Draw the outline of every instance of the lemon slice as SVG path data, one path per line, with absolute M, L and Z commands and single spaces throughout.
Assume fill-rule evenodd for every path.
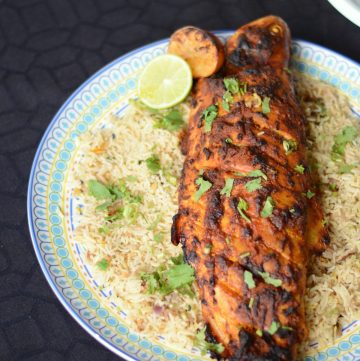
M 183 101 L 190 92 L 192 85 L 192 75 L 190 67 L 185 60 L 175 55 L 170 55 L 168 54 L 157 57 L 147 64 L 140 76 L 138 82 L 138 96 L 143 103 L 152 108 L 159 109 L 169 108 Z

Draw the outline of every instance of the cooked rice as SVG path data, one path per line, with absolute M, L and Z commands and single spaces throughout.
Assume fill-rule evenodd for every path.
M 203 326 L 198 299 L 176 292 L 164 297 L 148 294 L 140 278 L 143 272 L 153 272 L 160 264 L 169 264 L 169 258 L 181 253 L 180 247 L 174 247 L 170 241 L 171 218 L 177 211 L 177 187 L 168 182 L 165 174 L 152 175 L 143 161 L 154 153 L 160 156 L 162 166 L 178 178 L 181 172 L 183 157 L 179 149 L 178 134 L 153 127 L 153 117 L 147 112 L 131 107 L 123 118 L 111 116 L 106 121 L 106 128 L 89 132 L 81 138 L 79 155 L 72 172 L 74 190 L 83 206 L 79 215 L 80 224 L 76 230 L 76 240 L 81 242 L 86 254 L 86 259 L 99 285 L 113 292 L 109 299 L 127 313 L 127 321 L 131 328 L 148 336 L 161 335 L 166 337 L 166 343 L 180 349 L 191 349 L 194 335 Z M 311 155 L 320 165 L 318 169 L 325 213 L 330 226 L 331 246 L 321 257 L 311 259 L 306 298 L 307 320 L 310 332 L 310 342 L 331 343 L 340 332 L 341 326 L 359 317 L 360 303 L 360 226 L 360 167 L 353 169 L 352 174 L 339 175 L 330 155 L 334 137 L 347 125 L 356 126 L 360 132 L 359 122 L 351 113 L 347 98 L 329 85 L 298 75 L 297 89 L 309 122 L 309 148 Z M 117 182 L 129 176 L 136 176 L 139 181 L 126 183 L 133 194 L 142 194 L 144 198 L 141 210 L 143 217 L 139 216 L 133 224 L 112 227 L 109 234 L 103 235 L 97 230 L 104 225 L 104 213 L 94 211 L 99 202 L 89 195 L 86 185 L 88 180 L 95 179 L 108 184 Z M 360 165 L 359 137 L 353 144 L 346 147 L 346 163 Z M 153 241 L 154 232 L 147 228 L 155 221 L 158 215 L 162 217 L 155 232 L 164 231 L 166 236 L 161 243 Z M 106 271 L 99 270 L 95 263 L 105 258 L 111 263 Z M 328 183 L 336 183 L 339 189 L 337 196 L 329 190 Z M 188 115 L 188 106 L 182 103 L 181 110 Z M 327 113 L 319 103 L 319 98 L 323 101 Z M 309 348 L 304 345 L 303 353 Z
M 334 88 L 322 82 L 316 81 L 298 74 L 297 90 L 309 124 L 309 158 L 313 158 L 319 165 L 318 171 L 324 212 L 329 225 L 331 242 L 330 247 L 319 257 L 315 257 L 310 260 L 309 275 L 307 284 L 306 303 L 306 309 L 307 321 L 310 333 L 307 345 L 318 342 L 320 347 L 333 343 L 334 339 L 341 334 L 342 327 L 352 321 L 360 318 L 360 171 L 360 137 L 346 147 L 345 160 L 347 164 L 357 164 L 350 174 L 339 175 L 338 166 L 331 159 L 331 149 L 334 142 L 334 136 L 340 133 L 345 126 L 355 126 L 360 134 L 360 122 L 351 111 L 347 98 Z M 337 185 L 338 191 L 334 193 L 329 188 L 330 183 Z M 325 112 L 322 108 L 321 100 L 325 107 Z M 304 352 L 309 348 L 305 345 Z

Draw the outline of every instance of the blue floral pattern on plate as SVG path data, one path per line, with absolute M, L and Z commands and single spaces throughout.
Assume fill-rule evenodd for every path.
M 32 240 L 39 262 L 47 280 L 56 295 L 64 306 L 80 325 L 96 339 L 117 354 L 128 360 L 156 360 L 198 361 L 207 358 L 200 355 L 196 349 L 186 351 L 166 345 L 166 337 L 160 335 L 148 339 L 134 332 L 127 320 L 126 311 L 109 301 L 110 290 L 102 290 L 92 275 L 84 259 L 81 248 L 72 235 L 76 218 L 73 211 L 74 201 L 68 188 L 67 179 L 78 148 L 77 141 L 78 136 L 99 125 L 107 114 L 111 112 L 121 113 L 126 107 L 128 99 L 135 95 L 137 77 L 142 68 L 152 59 L 166 51 L 168 40 L 162 40 L 135 50 L 121 57 L 104 67 L 77 89 L 56 114 L 45 133 L 36 153 L 29 181 L 28 196 L 28 219 Z M 356 113 L 360 107 L 360 68 L 358 64 L 329 50 L 305 41 L 294 41 L 292 48 L 292 63 L 295 68 L 313 78 L 320 79 L 335 86 L 348 96 Z M 344 328 L 342 337 L 333 345 L 320 349 L 313 346 L 314 352 L 304 359 L 308 361 L 341 360 L 360 360 L 360 322 L 355 320 L 351 324 Z M 232 32 L 221 31 L 216 34 L 224 40 Z

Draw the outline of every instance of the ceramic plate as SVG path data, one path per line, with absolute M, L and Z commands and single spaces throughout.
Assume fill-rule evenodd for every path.
M 76 140 L 78 136 L 100 126 L 110 112 L 119 113 L 123 112 L 129 99 L 135 95 L 137 77 L 147 62 L 166 51 L 168 40 L 162 40 L 135 50 L 119 58 L 99 71 L 76 90 L 65 103 L 54 117 L 44 135 L 37 151 L 31 172 L 28 191 L 28 217 L 31 236 L 37 257 L 47 280 L 59 300 L 79 324 L 97 340 L 117 354 L 128 360 L 161 361 L 167 360 L 182 361 L 196 361 L 208 359 L 200 356 L 196 350 L 185 350 L 173 348 L 166 344 L 165 335 L 155 335 L 150 339 L 144 337 L 134 331 L 126 316 L 126 310 L 122 310 L 108 299 L 110 290 L 100 289 L 85 260 L 81 247 L 74 237 L 74 225 L 76 221 L 71 190 L 67 180 L 78 146 Z M 358 64 L 329 50 L 305 41 L 294 41 L 292 48 L 292 65 L 301 72 L 330 83 L 349 96 L 355 109 L 360 107 L 360 68 Z M 313 345 L 313 351 L 305 360 L 360 360 L 360 322 L 355 320 L 342 330 L 343 336 L 333 345 L 320 349 Z M 231 32 L 222 31 L 215 33 L 224 40 Z
M 328 0 L 340 13 L 355 24 L 360 27 L 360 0 Z

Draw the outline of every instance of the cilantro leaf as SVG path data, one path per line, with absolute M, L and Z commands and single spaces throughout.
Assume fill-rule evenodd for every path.
M 297 145 L 296 141 L 292 140 L 285 140 L 287 139 L 283 140 L 283 147 L 285 151 L 286 156 L 287 155 L 297 150 Z
M 135 182 L 139 179 L 135 176 L 131 175 L 128 176 L 124 179 L 128 182 Z
M 154 154 L 153 155 L 145 160 L 146 164 L 147 167 L 152 174 L 156 174 L 160 171 L 161 167 L 160 160 L 158 156 Z
M 332 149 L 332 154 L 333 160 L 345 154 L 345 148 L 347 144 L 351 142 L 358 136 L 358 132 L 356 128 L 352 126 L 348 126 L 344 128 L 343 128 L 342 132 L 334 137 L 334 143 Z
M 252 180 L 247 182 L 245 185 L 245 189 L 246 188 L 248 192 L 254 192 L 254 191 L 262 188 L 261 182 L 261 178 L 256 178 Z
M 270 107 L 269 102 L 270 104 L 270 99 L 269 97 L 265 97 L 262 101 L 262 112 L 263 114 L 267 114 L 270 113 Z
M 244 95 L 247 91 L 247 83 L 243 82 L 239 82 L 236 78 L 226 78 L 223 80 L 226 90 L 228 91 L 232 94 L 237 94 Z
M 265 180 L 267 180 L 268 179 L 265 173 L 258 169 L 251 171 L 248 173 L 235 172 L 235 175 L 245 177 L 261 177 Z
M 233 97 L 230 91 L 228 89 L 223 95 L 223 99 L 226 103 L 230 103 L 233 102 Z
M 192 283 L 195 279 L 194 270 L 190 265 L 186 264 L 178 264 L 180 265 L 175 265 L 167 271 L 165 273 L 165 278 L 167 281 L 168 286 L 173 290 L 174 290 L 186 284 Z
M 252 309 L 254 301 L 254 299 L 255 298 L 251 297 L 248 304 L 249 309 Z
M 268 272 L 258 272 L 259 274 L 263 279 L 265 283 L 272 285 L 276 287 L 280 287 L 282 285 L 282 281 L 280 279 L 276 279 L 271 277 Z
M 224 85 L 227 91 L 233 94 L 239 93 L 239 83 L 237 79 L 233 78 L 226 78 L 223 80 L 224 84 Z
M 106 271 L 109 266 L 109 262 L 104 258 L 102 259 L 96 263 L 96 266 L 102 271 Z
M 154 125 L 154 128 L 159 128 L 164 129 L 170 131 L 177 131 L 181 129 L 184 125 L 185 124 L 183 118 L 183 117 L 180 111 L 176 109 L 173 109 L 168 113 Z
M 280 326 L 278 322 L 273 321 L 271 324 L 269 329 L 267 330 L 270 335 L 274 335 L 276 333 L 279 328 L 279 326 Z
M 175 266 L 176 265 L 185 264 L 184 258 L 183 254 L 178 255 L 180 256 L 175 257 L 171 257 L 171 260 Z
M 306 193 L 306 197 L 309 199 L 313 198 L 315 195 L 315 193 L 314 193 L 310 190 L 309 189 Z
M 111 201 L 106 201 L 95 208 L 95 211 L 102 211 L 107 209 L 112 203 Z
M 228 144 L 232 144 L 233 143 L 232 139 L 228 137 L 229 138 L 225 138 L 225 142 Z
M 161 242 L 164 238 L 164 233 L 160 233 L 162 232 L 154 234 L 153 239 L 156 242 Z
M 201 355 L 205 355 L 208 351 L 212 351 L 216 353 L 221 354 L 224 350 L 224 346 L 220 343 L 210 343 L 205 340 L 205 338 L 206 326 L 198 332 L 195 337 L 194 342 L 194 346 L 199 348 Z
M 155 272 L 149 274 L 143 273 L 141 276 L 142 282 L 143 280 L 146 284 L 147 288 L 147 293 L 152 294 L 153 294 L 158 290 L 159 286 L 160 275 L 159 274 L 156 270 Z
M 339 171 L 340 174 L 352 173 L 351 170 L 357 167 L 357 165 L 353 164 L 354 165 L 343 163 L 339 166 L 338 172 Z
M 220 193 L 222 195 L 224 194 L 228 197 L 230 197 L 233 186 L 234 180 L 233 178 L 227 178 L 224 186 Z
M 244 199 L 240 198 L 239 199 L 239 203 L 238 201 L 237 209 L 239 212 L 240 216 L 248 222 L 251 222 L 250 218 L 243 212 L 248 209 L 248 205 L 247 203 Z
M 88 186 L 89 194 L 96 198 L 98 200 L 107 199 L 111 199 L 111 194 L 109 190 L 105 185 L 100 182 L 96 180 L 89 180 L 88 182 Z
M 295 166 L 294 169 L 294 170 L 300 174 L 304 174 L 305 169 L 303 165 L 301 164 L 299 164 Z
M 252 273 L 246 270 L 244 273 L 244 280 L 247 285 L 249 289 L 251 289 L 255 287 L 256 287 L 255 281 L 254 281 Z
M 212 186 L 212 183 L 208 181 L 204 180 L 205 179 L 201 176 L 197 178 L 195 182 L 199 187 L 195 194 L 195 201 L 199 201 L 199 200 L 203 194 L 207 192 Z
M 260 337 L 264 336 L 263 335 L 263 331 L 259 329 L 256 331 L 256 335 L 258 335 Z
M 210 132 L 211 130 L 213 121 L 214 121 L 218 114 L 218 109 L 216 105 L 212 105 L 210 106 L 204 110 L 202 117 L 203 118 L 205 123 L 204 130 L 206 132 Z
M 264 204 L 263 208 L 261 212 L 261 217 L 266 218 L 270 216 L 273 212 L 273 211 L 275 204 L 271 196 L 268 196 Z
M 228 112 L 230 111 L 230 108 L 229 103 L 224 100 L 222 102 L 222 106 L 224 109 L 225 110 Z
M 141 275 L 141 279 L 147 284 L 147 292 L 151 294 L 158 292 L 163 295 L 169 294 L 176 290 L 182 291 L 184 287 L 191 286 L 191 285 L 195 279 L 194 270 L 190 265 L 183 263 L 179 263 L 180 264 L 175 264 L 167 270 L 162 266 L 153 272 L 148 274 L 144 273 Z M 176 258 L 174 263 L 178 263 L 178 259 Z M 185 292 L 189 292 L 186 289 Z

